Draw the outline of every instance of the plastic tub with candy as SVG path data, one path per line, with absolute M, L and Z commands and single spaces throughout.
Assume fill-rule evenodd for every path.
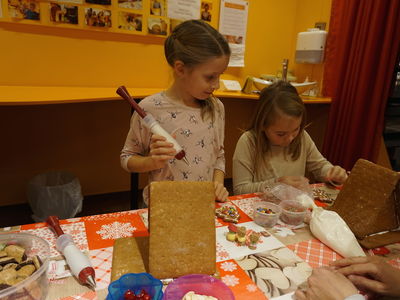
M 280 206 L 276 204 L 270 202 L 262 201 L 258 201 L 260 202 L 255 202 L 253 208 L 254 208 L 254 212 L 253 216 L 254 222 L 261 226 L 268 228 L 275 226 L 278 220 L 282 210 Z
M 281 209 L 282 207 L 282 212 L 280 217 L 283 222 L 290 225 L 300 225 L 304 220 L 305 215 L 306 217 L 307 210 L 300 202 L 292 200 L 285 200 L 280 203 Z
M 155 278 L 151 275 L 147 273 L 129 273 L 122 276 L 117 280 L 113 281 L 108 288 L 108 294 L 106 300 L 161 300 L 163 295 L 162 289 L 163 285 L 161 281 Z
M 186 275 L 178 278 L 168 285 L 165 291 L 163 300 L 181 300 L 188 292 L 193 292 L 199 295 L 208 296 L 214 297 L 219 300 L 233 300 L 235 299 L 231 290 L 220 280 L 211 276 L 202 274 L 192 274 L 190 275 Z
M 49 281 L 48 283 L 47 273 L 49 262 L 50 248 L 47 241 L 34 235 L 26 233 L 7 233 L 5 234 L 0 234 L 0 251 L 6 256 L 1 257 L 0 264 L 3 268 L 0 272 L 0 299 L 5 300 L 11 299 L 16 300 L 21 299 L 38 300 L 47 298 Z

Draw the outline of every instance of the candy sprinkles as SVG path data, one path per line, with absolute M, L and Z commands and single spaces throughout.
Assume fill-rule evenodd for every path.
M 257 207 L 257 212 L 269 215 L 274 215 L 276 214 L 272 209 L 259 207 L 258 209 Z

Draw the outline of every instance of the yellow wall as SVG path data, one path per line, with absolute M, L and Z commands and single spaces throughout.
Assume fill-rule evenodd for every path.
M 120 169 L 118 156 L 129 126 L 129 107 L 122 101 L 110 102 L 32 106 L 0 107 L 0 137 L 2 146 L 0 150 L 0 205 L 26 202 L 26 184 L 31 177 L 46 170 L 67 169 L 77 175 L 81 182 L 84 195 L 129 190 L 129 175 Z M 0 85 L 117 87 L 122 84 L 132 87 L 166 87 L 172 76 L 163 56 L 163 38 L 148 37 L 67 29 L 4 23 L 0 23 Z M 330 0 L 250 0 L 245 60 L 245 68 L 229 68 L 224 77 L 237 79 L 243 84 L 246 75 L 273 74 L 279 69 L 283 58 L 290 58 L 290 66 L 300 71 L 308 68 L 293 64 L 296 35 L 298 31 L 304 31 L 318 21 L 329 21 Z M 228 178 L 230 175 L 230 161 L 238 134 L 238 127 L 245 127 L 246 120 L 239 120 L 227 117 L 227 131 L 235 131 L 227 134 L 227 158 Z M 241 117 L 251 115 L 255 100 L 225 99 L 224 103 L 231 115 Z M 213 18 L 218 15 L 217 5 L 218 1 L 214 0 Z

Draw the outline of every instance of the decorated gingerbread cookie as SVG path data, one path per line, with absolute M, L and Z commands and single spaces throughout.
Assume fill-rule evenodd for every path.
M 224 220 L 222 221 L 233 223 L 238 223 L 238 221 L 240 217 L 240 215 L 236 207 L 232 205 L 225 205 L 216 209 L 216 216 L 220 218 Z

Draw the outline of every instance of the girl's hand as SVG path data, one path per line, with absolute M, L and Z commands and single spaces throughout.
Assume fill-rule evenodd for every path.
M 154 134 L 151 138 L 149 157 L 151 158 L 154 168 L 154 169 L 158 169 L 163 168 L 168 161 L 169 160 L 173 159 L 176 154 L 176 152 L 174 148 L 172 143 L 166 141 L 166 138 L 162 136 Z
M 342 184 L 347 180 L 347 171 L 339 166 L 334 166 L 328 171 L 326 177 L 326 181 L 327 181 L 333 184 L 333 185 Z
M 309 181 L 306 177 L 300 176 L 283 176 L 279 178 L 278 177 L 277 182 L 285 183 L 286 184 L 294 187 L 301 190 L 304 190 L 305 186 L 308 186 L 309 182 Z
M 214 182 L 215 192 L 216 197 L 216 201 L 222 202 L 226 202 L 229 194 L 227 190 L 224 186 L 224 185 L 218 182 Z
M 295 300 L 318 300 L 322 299 L 327 300 L 342 300 L 349 296 L 353 295 L 358 293 L 357 288 L 343 275 L 339 273 L 326 268 L 321 268 L 317 269 L 314 269 L 311 276 L 308 279 L 308 285 L 307 289 L 303 290 L 299 289 L 295 292 Z

